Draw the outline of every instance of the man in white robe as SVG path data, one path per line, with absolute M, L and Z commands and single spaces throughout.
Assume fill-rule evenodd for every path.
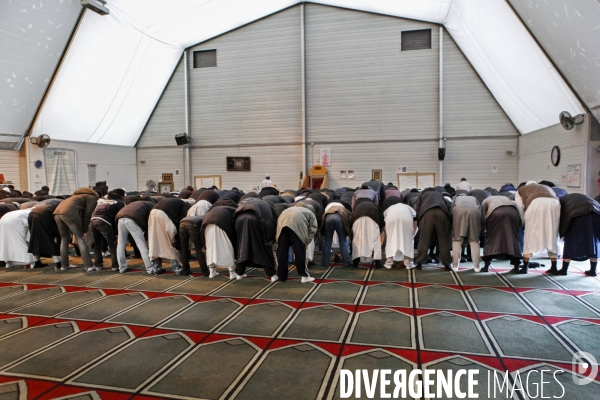
M 229 199 L 225 204 L 211 208 L 206 214 L 203 219 L 200 234 L 204 236 L 204 240 L 206 259 L 206 263 L 210 271 L 209 278 L 213 278 L 219 275 L 216 268 L 226 268 L 229 272 L 229 279 L 237 279 L 238 275 L 236 273 L 237 243 L 235 230 L 233 220 L 233 216 L 237 208 L 237 205 Z M 239 279 L 243 278 L 247 275 L 241 275 Z
M 28 243 L 30 233 L 28 227 L 28 218 L 31 208 L 30 209 L 13 211 L 6 214 L 0 220 L 0 261 L 6 261 L 6 268 L 19 265 L 31 265 L 33 268 L 34 260 L 33 254 L 28 253 Z
M 529 262 L 533 254 L 547 249 L 547 252 L 552 264 L 552 269 L 556 269 L 558 248 L 558 233 L 560 221 L 560 203 L 555 193 L 550 187 L 530 181 L 524 186 L 519 189 L 515 197 L 515 202 L 519 208 L 524 210 L 525 229 L 523 249 L 523 267 L 519 269 L 516 268 L 512 271 L 525 275 L 528 271 Z
M 387 208 L 384 213 L 386 236 L 386 244 L 385 248 L 386 260 L 384 267 L 390 269 L 395 262 L 403 261 L 407 269 L 415 268 L 412 262 L 414 258 L 414 243 L 413 239 L 417 229 L 416 214 L 415 210 L 411 207 L 402 203 L 398 203 Z
M 380 208 L 369 200 L 361 202 L 357 202 L 352 213 L 352 230 L 353 234 L 352 247 L 352 252 L 353 266 L 357 268 L 361 261 L 367 263 L 373 261 L 376 268 L 382 267 L 380 261 L 382 257 L 381 234 L 381 229 L 384 224 L 383 215 Z

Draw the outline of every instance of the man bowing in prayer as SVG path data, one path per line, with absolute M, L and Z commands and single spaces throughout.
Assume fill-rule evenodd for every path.
M 597 259 L 600 254 L 600 205 L 597 201 L 586 195 L 573 193 L 560 197 L 561 210 L 559 232 L 560 236 L 564 238 L 564 245 L 561 270 L 557 271 L 554 264 L 548 272 L 552 274 L 567 275 L 569 264 L 571 260 L 580 261 L 590 260 L 591 269 L 584 273 L 589 276 L 596 276 Z
M 427 188 L 421 194 L 417 200 L 414 208 L 417 213 L 417 218 L 420 235 L 416 260 L 418 270 L 422 269 L 422 264 L 427 262 L 427 253 L 435 233 L 437 235 L 439 250 L 439 256 L 442 263 L 447 271 L 451 270 L 450 264 L 452 262 L 450 253 L 451 241 L 451 215 L 446 201 L 443 196 L 433 188 Z
M 288 277 L 288 252 L 291 246 L 294 253 L 296 269 L 303 283 L 313 282 L 315 278 L 310 276 L 307 268 L 306 253 L 306 247 L 313 239 L 318 229 L 317 220 L 312 206 L 305 203 L 298 203 L 293 207 L 286 208 L 280 215 L 278 219 L 276 239 L 278 243 L 277 254 L 278 270 L 277 274 L 271 278 L 272 283 L 278 280 L 286 281 Z
M 524 259 L 522 268 L 512 271 L 522 274 L 527 274 L 530 260 L 533 254 L 544 250 L 548 250 L 548 255 L 551 260 L 551 270 L 556 270 L 557 266 L 558 238 L 558 233 L 560 218 L 560 203 L 555 193 L 549 186 L 538 184 L 533 181 L 529 181 L 526 185 L 519 188 L 515 197 L 516 204 L 524 210 L 525 231 L 524 235 L 523 256 Z

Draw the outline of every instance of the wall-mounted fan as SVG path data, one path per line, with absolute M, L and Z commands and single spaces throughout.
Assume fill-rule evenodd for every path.
M 577 115 L 573 117 L 572 117 L 570 113 L 566 111 L 562 111 L 564 112 L 561 112 L 559 117 L 562 127 L 567 130 L 571 130 L 573 129 L 575 125 L 580 124 L 584 121 L 584 115 L 582 114 Z
M 146 189 L 147 191 L 156 192 L 157 188 L 157 183 L 155 180 L 151 179 L 149 179 L 146 183 Z
M 51 142 L 51 138 L 46 134 L 43 134 L 37 137 L 30 137 L 30 143 L 36 145 L 40 148 L 44 148 L 48 147 Z

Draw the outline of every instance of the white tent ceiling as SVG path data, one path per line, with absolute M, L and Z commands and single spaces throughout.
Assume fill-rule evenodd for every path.
M 33 135 L 45 133 L 56 139 L 131 146 L 135 144 L 185 48 L 301 2 L 296 0 L 183 0 L 172 2 L 161 0 L 109 0 L 110 15 L 104 16 L 86 12 L 33 129 Z M 583 111 L 583 107 L 505 0 L 318 0 L 317 3 L 443 24 L 520 132 L 526 133 L 558 123 L 558 113 L 565 110 L 575 114 Z

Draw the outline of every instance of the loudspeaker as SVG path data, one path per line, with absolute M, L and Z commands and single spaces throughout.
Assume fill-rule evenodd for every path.
M 178 146 L 189 144 L 191 141 L 191 140 L 187 135 L 186 133 L 183 133 L 175 135 L 175 139 Z
M 444 148 L 438 148 L 438 160 L 443 161 L 445 158 L 446 153 L 446 149 Z

